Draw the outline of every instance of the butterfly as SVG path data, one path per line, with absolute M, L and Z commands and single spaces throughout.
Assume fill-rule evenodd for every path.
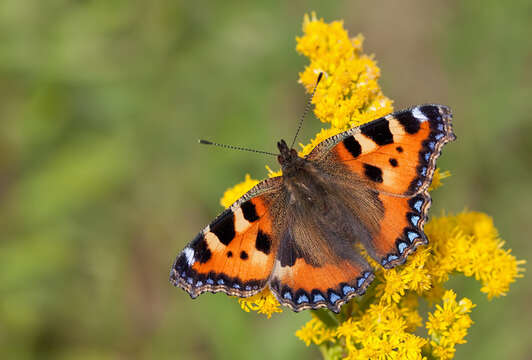
M 269 287 L 280 303 L 296 311 L 326 307 L 336 313 L 352 297 L 362 295 L 374 277 L 373 269 L 359 252 L 357 245 L 361 245 L 369 256 L 388 269 L 404 263 L 409 255 L 420 245 L 429 243 L 423 231 L 431 201 L 428 191 L 443 144 L 455 139 L 451 124 L 452 114 L 447 106 L 428 104 L 393 113 L 331 137 L 318 144 L 307 156 L 301 157 L 282 140 L 277 143 L 282 176 L 267 179 L 259 183 L 223 212 L 194 238 L 177 257 L 171 269 L 170 280 L 173 285 L 183 288 L 194 298 L 204 292 L 223 292 L 232 296 L 249 297 Z

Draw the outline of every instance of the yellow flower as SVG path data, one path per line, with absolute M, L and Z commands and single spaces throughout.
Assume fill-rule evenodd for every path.
M 512 255 L 510 250 L 503 249 L 504 242 L 499 238 L 491 217 L 479 212 L 465 212 L 454 216 L 445 216 L 434 219 L 426 225 L 425 232 L 430 240 L 434 256 L 428 261 L 427 265 L 438 282 L 446 281 L 450 273 L 454 271 L 462 272 L 466 276 L 474 277 L 482 282 L 481 291 L 487 294 L 489 299 L 505 295 L 509 288 L 510 283 L 514 282 L 516 278 L 522 277 L 523 268 L 519 268 L 525 261 L 519 261 Z
M 338 326 L 337 331 L 337 341 L 344 341 L 348 359 L 422 359 L 421 350 L 425 344 L 426 340 L 408 332 L 408 325 L 400 308 L 395 304 L 390 305 L 372 304 L 366 311 L 359 316 L 354 316 L 348 319 Z
M 336 329 L 332 329 L 327 327 L 324 323 L 317 318 L 313 318 L 308 322 L 300 329 L 294 334 L 308 346 L 312 343 L 319 345 L 326 341 L 330 341 L 334 340 Z
M 220 199 L 220 203 L 224 208 L 228 208 L 230 206 L 242 196 L 257 184 L 260 182 L 257 180 L 251 179 L 250 175 L 246 173 L 244 181 L 225 191 L 224 196 Z
M 443 360 L 454 358 L 455 344 L 461 344 L 466 342 L 465 337 L 467 333 L 467 329 L 471 326 L 473 322 L 468 314 L 475 305 L 468 299 L 464 298 L 458 302 L 456 300 L 456 294 L 451 290 L 447 290 L 443 296 L 443 306 L 437 304 L 435 312 L 429 314 L 426 326 L 431 340 L 430 342 L 433 355 Z
M 443 184 L 441 180 L 447 178 L 451 176 L 451 174 L 449 171 L 445 171 L 441 172 L 440 169 L 436 169 L 433 175 L 432 182 L 429 188 L 429 192 L 430 191 L 434 190 L 442 186 Z
M 322 129 L 310 143 L 304 146 L 301 155 L 306 155 L 320 142 L 338 133 L 388 114 L 393 111 L 392 101 L 383 95 L 377 81 L 380 76 L 380 70 L 373 59 L 369 56 L 362 53 L 363 36 L 359 35 L 350 39 L 340 20 L 327 24 L 321 19 L 317 19 L 316 14 L 312 12 L 311 17 L 305 15 L 303 26 L 304 36 L 297 38 L 296 50 L 310 59 L 310 63 L 300 75 L 300 81 L 309 92 L 314 86 L 318 73 L 324 72 L 324 78 L 317 89 L 313 101 L 315 105 L 315 114 L 322 121 L 331 125 L 331 129 Z
M 239 298 L 238 300 L 241 307 L 244 311 L 249 312 L 252 310 L 257 312 L 260 314 L 264 314 L 270 319 L 273 313 L 282 312 L 282 310 L 279 303 L 275 297 L 268 288 L 263 290 L 263 291 L 253 296 L 246 298 Z
M 383 282 L 376 286 L 376 292 L 380 297 L 381 301 L 388 303 L 394 302 L 396 303 L 400 301 L 402 296 L 405 294 L 406 286 L 404 279 L 399 272 L 395 269 L 390 269 L 390 270 L 382 272 Z
M 442 359 L 453 359 L 456 345 L 464 343 L 468 328 L 473 324 L 469 315 L 475 305 L 466 297 L 457 302 L 454 290 L 446 290 L 444 285 L 452 274 L 459 273 L 482 282 L 481 290 L 489 299 L 507 294 L 511 282 L 522 276 L 524 261 L 517 260 L 510 251 L 505 249 L 491 218 L 479 212 L 465 212 L 455 215 L 444 215 L 432 219 L 424 228 L 430 244 L 418 248 L 403 265 L 386 271 L 362 250 L 363 254 L 375 270 L 375 280 L 364 296 L 355 298 L 343 307 L 338 315 L 330 313 L 332 323 L 320 312 L 312 312 L 313 318 L 295 333 L 308 346 L 312 344 L 318 345 L 325 359 L 424 359 L 423 354 Z M 302 145 L 300 155 L 308 154 L 318 143 L 333 135 L 393 112 L 392 101 L 384 96 L 378 84 L 380 71 L 372 57 L 364 54 L 362 49 L 363 37 L 350 38 L 339 20 L 327 24 L 313 13 L 304 17 L 303 36 L 297 39 L 297 51 L 308 57 L 311 62 L 300 75 L 300 81 L 309 92 L 314 85 L 318 74 L 323 71 L 325 75 L 317 90 L 313 101 L 317 117 L 331 128 L 322 129 L 308 145 Z M 257 295 L 239 300 L 242 309 L 248 312 L 252 310 L 270 317 L 274 312 L 281 312 L 280 306 L 273 294 L 267 288 Z M 229 206 L 258 182 L 246 175 L 245 181 L 226 191 L 221 201 L 224 208 Z M 449 176 L 449 172 L 436 170 L 430 190 L 442 186 L 441 180 Z M 420 298 L 429 304 L 428 312 L 421 314 L 419 308 Z M 416 336 L 415 331 L 423 325 L 427 330 L 428 337 Z M 282 175 L 279 170 L 275 172 L 267 167 L 269 177 Z

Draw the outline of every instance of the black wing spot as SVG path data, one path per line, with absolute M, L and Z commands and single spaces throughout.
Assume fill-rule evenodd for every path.
M 244 218 L 249 222 L 253 222 L 259 219 L 259 217 L 256 211 L 255 205 L 250 201 L 252 200 L 248 200 L 241 205 L 241 207 L 243 214 Z
M 429 119 L 431 126 L 432 124 L 435 128 L 437 124 L 437 123 L 441 122 L 442 118 L 438 107 L 430 105 L 425 105 L 427 106 L 423 106 L 419 107 L 419 110 Z
M 404 150 L 401 146 L 397 146 L 396 149 L 398 153 L 402 153 Z
M 420 124 L 419 120 L 415 118 L 411 111 L 406 111 L 401 113 L 395 114 L 396 119 L 400 122 L 406 132 L 410 134 L 414 134 L 418 132 L 420 128 Z
M 194 251 L 194 259 L 200 263 L 205 263 L 210 259 L 212 254 L 204 237 L 201 233 L 191 245 L 191 247 Z
M 382 119 L 378 121 L 361 127 L 361 132 L 366 136 L 372 139 L 376 144 L 380 145 L 393 144 L 393 136 L 389 128 L 389 123 L 386 119 Z
M 230 258 L 233 256 L 233 255 L 232 251 L 228 251 L 227 253 L 227 257 Z
M 362 149 L 360 143 L 353 137 L 355 136 L 349 136 L 343 140 L 343 143 L 345 147 L 354 158 L 358 157 L 361 153 Z
M 383 182 L 382 171 L 380 168 L 372 165 L 366 164 L 364 164 L 364 168 L 365 174 L 369 179 L 375 182 L 381 183 Z
M 188 266 L 187 260 L 185 255 L 183 254 L 181 254 L 176 260 L 176 261 L 173 267 L 178 273 L 181 273 L 182 270 L 187 268 Z
M 215 234 L 221 243 L 227 246 L 232 241 L 235 236 L 234 219 L 234 214 L 231 210 L 226 215 L 222 214 L 219 219 L 215 220 L 211 227 L 211 232 Z
M 246 251 L 241 251 L 240 256 L 241 259 L 243 260 L 247 260 L 249 256 L 248 255 Z
M 389 164 L 390 163 L 392 167 L 397 167 L 398 165 L 398 161 L 394 158 L 390 158 L 389 160 Z
M 256 241 L 255 245 L 256 249 L 262 252 L 267 255 L 270 253 L 271 247 L 271 242 L 270 237 L 266 234 L 259 230 L 257 234 Z

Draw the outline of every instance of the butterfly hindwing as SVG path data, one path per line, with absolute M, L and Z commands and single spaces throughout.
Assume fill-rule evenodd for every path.
M 430 206 L 430 197 L 424 192 L 409 198 L 393 196 L 386 194 L 379 194 L 379 198 L 383 205 L 384 211 L 383 217 L 380 223 L 379 230 L 371 243 L 371 247 L 366 247 L 371 256 L 381 264 L 384 268 L 390 268 L 404 263 L 408 255 L 414 251 L 418 245 L 429 243 L 422 229 L 427 218 L 427 213 Z
M 326 307 L 333 311 L 338 312 L 341 305 L 348 301 L 351 297 L 362 294 L 373 278 L 372 268 L 358 252 L 357 243 L 369 243 L 378 229 L 377 222 L 382 216 L 383 210 L 377 193 L 365 187 L 360 187 L 363 183 L 358 182 L 343 169 L 335 169 L 340 172 L 326 171 L 314 163 L 307 162 L 302 165 L 296 176 L 285 178 L 285 198 L 290 199 L 286 204 L 284 228 L 280 233 L 280 245 L 277 253 L 276 264 L 272 273 L 270 287 L 280 302 L 296 311 Z
M 372 282 L 374 275 L 369 266 L 347 260 L 316 266 L 308 264 L 304 258 L 298 258 L 292 266 L 282 266 L 278 262 L 272 277 L 270 287 L 280 303 L 287 306 L 296 311 L 326 307 L 335 312 L 339 312 L 340 307 L 352 297 L 364 294 L 366 287 Z
M 271 178 L 260 183 L 215 219 L 211 224 L 201 231 L 191 243 L 177 257 L 170 274 L 170 280 L 176 286 L 183 287 L 193 298 L 206 291 L 215 292 L 221 291 L 231 295 L 244 297 L 257 293 L 267 285 L 273 267 L 278 245 L 274 235 L 272 215 L 270 210 L 279 186 L 279 178 Z

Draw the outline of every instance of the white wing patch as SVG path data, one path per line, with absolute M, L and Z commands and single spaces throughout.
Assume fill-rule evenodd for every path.
M 188 247 L 186 247 L 183 251 L 183 252 L 185 255 L 187 262 L 187 264 L 191 267 L 195 262 L 194 254 L 195 256 L 195 254 L 194 250 Z
M 427 121 L 428 119 L 425 114 L 422 113 L 418 107 L 417 107 L 412 110 L 412 112 L 413 116 L 422 122 Z

